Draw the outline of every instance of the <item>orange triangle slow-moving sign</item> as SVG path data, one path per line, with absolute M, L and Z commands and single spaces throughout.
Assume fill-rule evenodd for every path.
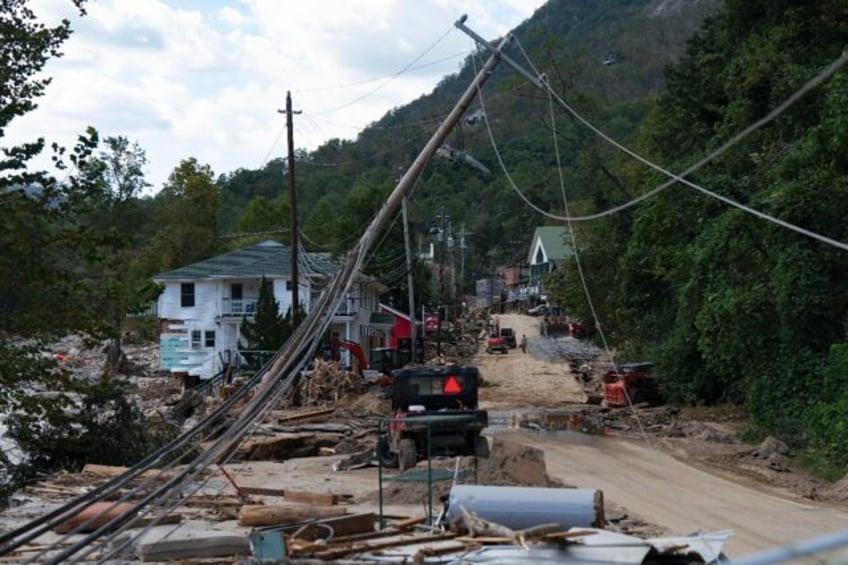
M 443 392 L 446 394 L 458 394 L 463 390 L 456 376 L 450 374 L 445 381 L 443 387 Z

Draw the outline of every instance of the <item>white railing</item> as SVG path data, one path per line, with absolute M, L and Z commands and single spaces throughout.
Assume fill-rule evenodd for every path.
M 250 316 L 255 313 L 257 301 L 256 299 L 238 299 L 224 298 L 222 301 L 222 316 Z

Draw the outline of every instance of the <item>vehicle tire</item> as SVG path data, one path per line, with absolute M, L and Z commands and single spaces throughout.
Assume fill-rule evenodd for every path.
M 483 436 L 479 435 L 474 439 L 475 453 L 476 457 L 481 458 L 489 458 L 490 452 L 489 444 L 487 438 Z
M 398 456 L 399 462 L 399 468 L 401 472 L 414 467 L 417 462 L 417 449 L 414 440 L 409 438 L 400 439 L 399 446 L 399 452 Z
M 384 438 L 378 439 L 377 450 L 377 456 L 384 467 L 389 468 L 398 468 L 399 464 L 399 457 L 397 453 L 391 451 L 388 441 Z

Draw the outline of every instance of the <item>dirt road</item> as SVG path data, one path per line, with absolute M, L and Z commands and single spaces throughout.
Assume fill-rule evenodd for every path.
M 835 507 L 817 503 L 756 484 L 742 477 L 720 476 L 718 471 L 701 470 L 641 441 L 568 433 L 553 435 L 507 431 L 502 433 L 508 437 L 544 449 L 549 474 L 565 483 L 581 487 L 602 489 L 607 501 L 623 507 L 630 513 L 679 535 L 697 531 L 736 530 L 726 550 L 730 556 L 739 556 L 834 532 L 848 530 L 848 514 Z M 500 316 L 501 327 L 514 327 L 518 336 L 525 332 L 529 341 L 529 355 L 515 348 L 507 355 L 479 353 L 474 359 L 485 379 L 493 385 L 480 391 L 482 400 L 487 409 L 512 409 L 530 406 L 552 407 L 584 400 L 581 388 L 569 374 L 567 366 L 533 356 L 543 350 L 537 318 L 514 315 Z
M 524 334 L 528 341 L 528 353 L 522 353 L 520 348 L 510 349 L 508 354 L 486 353 L 484 343 L 473 362 L 479 369 L 487 385 L 480 392 L 481 406 L 488 410 L 495 410 L 529 406 L 556 407 L 568 403 L 582 403 L 585 399 L 583 388 L 569 375 L 568 365 L 552 363 L 548 358 L 550 346 L 548 338 L 540 336 L 540 318 L 521 315 L 500 315 L 499 320 L 501 328 L 508 327 L 514 329 L 518 341 Z

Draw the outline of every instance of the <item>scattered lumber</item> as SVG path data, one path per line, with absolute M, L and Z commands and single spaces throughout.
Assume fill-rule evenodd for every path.
M 307 520 L 338 517 L 347 514 L 347 508 L 332 506 L 318 506 L 303 504 L 291 504 L 287 505 L 243 505 L 239 513 L 239 526 L 266 526 L 296 523 Z
M 300 414 L 288 414 L 277 418 L 277 422 L 281 424 L 292 422 L 301 422 L 331 415 L 337 409 L 333 408 L 323 408 L 319 410 L 311 410 L 308 412 L 304 412 Z
M 372 513 L 364 513 L 325 519 L 317 522 L 304 525 L 290 536 L 291 540 L 298 540 L 310 542 L 327 537 L 328 532 L 332 532 L 332 538 L 336 539 L 342 537 L 361 534 L 372 534 L 375 530 L 376 515 Z
M 240 492 L 246 495 L 271 496 L 284 498 L 290 502 L 309 504 L 321 506 L 333 506 L 338 504 L 344 500 L 351 499 L 352 495 L 346 494 L 320 493 L 263 487 L 245 486 L 239 486 Z
M 128 527 L 130 528 L 140 528 L 152 525 L 169 525 L 182 523 L 184 517 L 182 514 L 177 513 L 173 514 L 169 514 L 160 517 L 152 516 L 141 518 L 137 520 Z
M 129 471 L 129 468 L 120 466 L 113 466 L 93 464 L 86 464 L 81 472 L 99 479 L 111 479 L 124 474 Z M 174 471 L 167 471 L 153 469 L 142 472 L 137 478 L 143 480 L 154 478 L 158 478 L 162 480 L 169 480 L 175 476 Z
M 247 536 L 227 535 L 181 539 L 166 539 L 149 542 L 140 542 L 135 545 L 135 554 L 144 562 L 150 562 L 169 561 L 188 558 L 196 559 L 240 555 L 251 555 L 250 546 Z
M 397 521 L 392 523 L 392 526 L 396 529 L 401 531 L 405 531 L 411 529 L 417 525 L 422 524 L 426 521 L 426 517 L 420 517 L 414 518 L 410 518 L 403 520 Z
M 317 435 L 313 433 L 277 433 L 271 437 L 253 437 L 240 444 L 233 458 L 237 461 L 268 460 L 284 461 L 288 459 L 317 456 L 321 447 L 334 447 L 340 438 L 336 435 L 324 434 Z
M 558 523 L 542 524 L 517 531 L 502 525 L 481 518 L 467 510 L 464 506 L 460 506 L 461 524 L 469 533 L 471 538 L 483 543 L 497 544 L 502 543 L 513 544 L 528 548 L 530 542 L 539 541 L 549 534 L 561 533 L 562 527 Z

